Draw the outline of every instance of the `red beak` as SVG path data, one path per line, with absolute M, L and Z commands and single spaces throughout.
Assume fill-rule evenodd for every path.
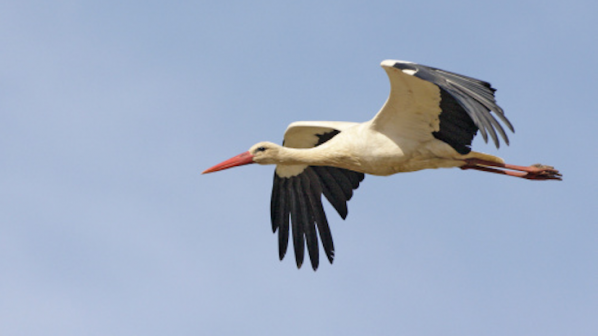
M 254 163 L 253 159 L 253 155 L 247 151 L 218 164 L 202 172 L 202 174 L 206 174 L 238 166 Z

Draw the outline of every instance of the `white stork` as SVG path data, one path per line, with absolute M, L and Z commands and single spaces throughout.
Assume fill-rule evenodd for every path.
M 381 63 L 390 80 L 391 88 L 389 98 L 374 118 L 364 123 L 315 121 L 291 123 L 285 132 L 283 146 L 268 142 L 257 143 L 247 151 L 206 170 L 204 174 L 252 163 L 276 165 L 271 202 L 271 218 L 273 233 L 278 230 L 279 256 L 282 261 L 287 249 L 290 229 L 292 233 L 297 267 L 301 268 L 306 244 L 313 269 L 317 269 L 319 261 L 318 234 L 328 259 L 332 264 L 334 256 L 334 245 L 321 199 L 322 193 L 344 220 L 348 214 L 347 202 L 366 174 L 384 176 L 433 168 L 451 168 L 472 169 L 534 180 L 561 180 L 561 174 L 552 167 L 543 165 L 521 166 L 507 164 L 500 158 L 470 150 L 471 143 L 478 129 L 486 142 L 490 136 L 498 149 L 499 141 L 498 132 L 508 145 L 508 138 L 497 117 L 513 132 L 513 127 L 495 101 L 493 89 L 489 83 L 443 70 L 406 61 L 386 60 Z

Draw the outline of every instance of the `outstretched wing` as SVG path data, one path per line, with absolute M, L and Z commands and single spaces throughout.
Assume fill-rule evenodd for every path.
M 498 117 L 512 132 L 514 128 L 504 115 L 504 111 L 497 105 L 494 96 L 495 89 L 487 82 L 435 68 L 404 61 L 388 60 L 381 63 L 390 78 L 391 90 L 388 100 L 373 120 L 373 127 L 381 131 L 392 132 L 423 141 L 435 138 L 446 142 L 461 154 L 469 153 L 473 138 L 479 129 L 486 143 L 489 135 L 498 149 L 499 143 L 498 132 L 505 142 L 509 143 L 505 130 L 495 117 Z
M 319 258 L 318 235 L 328 259 L 332 264 L 334 257 L 334 244 L 322 203 L 321 194 L 325 196 L 343 219 L 347 217 L 347 201 L 352 198 L 353 192 L 364 178 L 364 174 L 340 168 L 324 166 L 290 165 L 278 165 L 275 170 L 271 203 L 271 219 L 273 232 L 278 231 L 279 249 L 279 258 L 283 259 L 287 251 L 289 235 L 292 231 L 293 243 L 297 267 L 301 267 L 304 259 L 305 245 L 307 247 L 312 267 L 315 271 L 319 264 Z M 285 133 L 283 146 L 298 148 L 308 148 L 315 147 L 329 140 L 345 129 L 356 124 L 345 122 L 297 122 L 290 125 Z

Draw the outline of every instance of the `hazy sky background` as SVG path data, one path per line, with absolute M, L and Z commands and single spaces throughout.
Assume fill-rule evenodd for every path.
M 0 1 L 0 333 L 4 335 L 289 335 L 598 335 L 598 188 L 596 139 L 598 68 L 598 1 L 221 1 L 24 1 Z M 537 182 L 457 169 L 433 170 L 382 178 L 367 176 L 349 204 L 349 217 L 343 222 L 330 206 L 326 207 L 337 250 L 334 265 L 323 260 L 317 273 L 307 266 L 297 271 L 291 252 L 283 262 L 278 262 L 277 241 L 270 228 L 269 207 L 273 167 L 254 165 L 202 176 L 201 171 L 264 140 L 279 142 L 288 123 L 298 120 L 367 121 L 379 110 L 389 93 L 388 78 L 378 64 L 385 59 L 409 60 L 490 81 L 498 89 L 497 99 L 516 128 L 510 145 L 497 149 L 477 138 L 475 150 L 496 154 L 515 164 L 545 163 L 556 166 L 564 175 L 564 182 Z

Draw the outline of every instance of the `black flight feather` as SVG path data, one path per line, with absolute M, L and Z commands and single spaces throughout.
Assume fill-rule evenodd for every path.
M 353 192 L 364 178 L 364 174 L 340 168 L 324 166 L 308 166 L 299 175 L 288 177 L 280 177 L 275 172 L 271 203 L 271 214 L 272 228 L 275 233 L 278 229 L 279 251 L 280 260 L 285 256 L 291 231 L 297 267 L 300 268 L 303 263 L 306 245 L 312 267 L 315 271 L 319 265 L 319 258 L 318 235 L 328 260 L 331 264 L 334 259 L 334 246 L 331 232 L 322 203 L 322 194 L 325 196 L 343 219 L 347 217 L 347 201 L 351 199 Z M 336 130 L 318 135 L 317 146 L 331 139 L 340 132 Z

